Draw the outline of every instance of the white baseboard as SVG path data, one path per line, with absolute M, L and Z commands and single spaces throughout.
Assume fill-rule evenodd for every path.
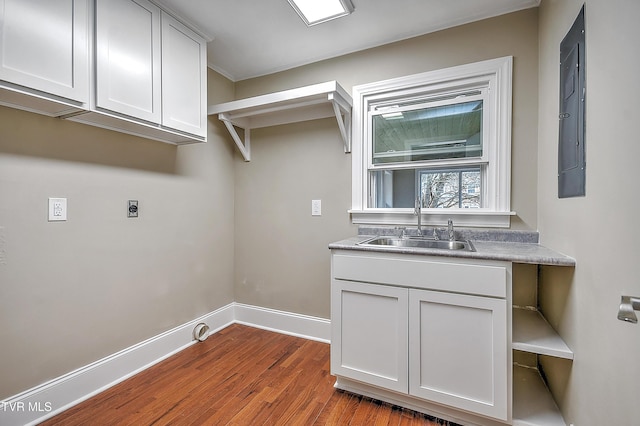
M 330 343 L 330 320 L 266 308 L 236 303 L 235 306 L 235 322 L 242 324 L 312 340 L 320 341 L 326 343 Z
M 0 402 L 0 425 L 5 426 L 35 425 L 91 397 L 186 348 L 197 342 L 192 335 L 196 325 L 202 322 L 208 325 L 212 334 L 234 323 L 238 323 L 295 336 L 329 343 L 330 337 L 330 320 L 236 303 L 232 303 L 180 326 L 132 346 L 79 369 L 59 377 Z

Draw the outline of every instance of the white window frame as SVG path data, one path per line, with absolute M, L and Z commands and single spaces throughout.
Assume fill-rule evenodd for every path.
M 510 216 L 516 215 L 510 209 L 511 173 L 512 69 L 513 57 L 500 58 L 356 86 L 353 89 L 352 168 L 352 207 L 350 211 L 352 223 L 366 225 L 415 225 L 416 219 L 412 208 L 368 208 L 368 192 L 372 142 L 369 110 L 375 105 L 420 93 L 446 94 L 459 90 L 488 87 L 483 113 L 489 114 L 483 142 L 483 159 L 486 169 L 483 178 L 484 207 L 477 209 L 423 209 L 423 223 L 429 225 L 445 225 L 450 217 L 457 225 L 484 227 L 510 227 Z

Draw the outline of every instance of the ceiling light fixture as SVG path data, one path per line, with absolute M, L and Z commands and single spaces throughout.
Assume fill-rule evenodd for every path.
M 298 14 L 303 20 L 307 26 L 311 26 L 348 15 L 354 11 L 354 7 L 350 0 L 288 0 L 291 5 Z

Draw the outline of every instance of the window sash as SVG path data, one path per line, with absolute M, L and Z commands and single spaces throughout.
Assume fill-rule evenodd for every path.
M 483 149 L 482 127 L 483 107 L 482 101 L 471 101 L 409 110 L 403 112 L 397 111 L 390 113 L 372 114 L 372 164 L 379 164 L 393 162 L 414 162 L 423 159 L 435 159 L 481 157 Z
M 367 168 L 370 169 L 397 167 L 408 163 L 412 167 L 444 166 L 449 165 L 474 163 L 475 164 L 484 164 L 488 162 L 490 146 L 487 142 L 490 136 L 490 111 L 484 111 L 490 101 L 487 97 L 488 87 L 481 87 L 476 90 L 469 90 L 461 91 L 457 90 L 443 91 L 429 97 L 412 97 L 405 101 L 396 98 L 392 106 L 389 102 L 370 105 L 366 121 L 367 133 L 368 155 Z M 472 103 L 473 102 L 482 102 L 483 108 L 482 117 L 480 125 L 480 144 L 481 154 L 468 156 L 456 155 L 456 152 L 466 152 L 474 146 L 456 147 L 454 141 L 445 141 L 428 144 L 421 153 L 428 154 L 437 158 L 421 159 L 413 159 L 414 154 L 421 154 L 419 150 L 412 150 L 410 145 L 405 150 L 388 153 L 375 152 L 375 139 L 374 121 L 376 117 L 459 105 Z M 393 157 L 400 157 L 404 155 L 408 159 L 393 161 Z M 389 161 L 383 161 L 386 157 Z
M 375 209 L 386 208 L 399 209 L 412 207 L 416 198 L 420 197 L 422 204 L 422 208 L 426 210 L 446 210 L 462 208 L 469 208 L 480 209 L 486 207 L 487 191 L 486 167 L 482 165 L 446 168 L 412 168 L 408 170 L 414 174 L 413 181 L 413 190 L 409 201 L 407 198 L 408 191 L 401 191 L 399 195 L 402 200 L 398 203 L 395 197 L 393 183 L 397 176 L 392 172 L 401 171 L 404 169 L 398 169 L 372 170 L 369 172 L 368 197 L 368 207 Z M 479 173 L 479 179 L 478 206 L 470 207 L 464 207 L 464 191 L 458 185 L 458 205 L 445 208 L 441 207 L 429 207 L 429 199 L 423 195 L 421 180 L 423 175 L 439 173 L 454 173 L 459 175 L 459 182 L 463 174 L 470 172 Z

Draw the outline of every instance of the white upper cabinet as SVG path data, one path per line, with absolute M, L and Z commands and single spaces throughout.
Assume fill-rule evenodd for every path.
M 162 125 L 192 134 L 205 137 L 207 128 L 206 81 L 206 45 L 198 35 L 169 15 L 163 12 L 162 17 Z
M 89 112 L 72 117 L 72 120 L 131 134 L 176 144 L 206 141 L 207 120 L 206 101 L 206 47 L 204 39 L 169 15 L 148 0 L 96 0 L 95 43 L 95 95 Z
M 89 0 L 0 0 L 0 86 L 2 90 L 0 101 L 6 105 L 29 110 L 37 110 L 48 115 L 59 115 L 69 111 L 69 106 L 82 106 L 88 102 L 89 92 Z
M 207 80 L 206 40 L 148 0 L 0 0 L 0 104 L 105 128 L 146 138 L 177 144 L 206 141 L 207 123 Z
M 96 0 L 96 98 L 95 105 L 97 110 L 104 109 L 154 123 L 161 124 L 161 41 L 160 37 L 161 13 L 159 8 L 146 0 Z

